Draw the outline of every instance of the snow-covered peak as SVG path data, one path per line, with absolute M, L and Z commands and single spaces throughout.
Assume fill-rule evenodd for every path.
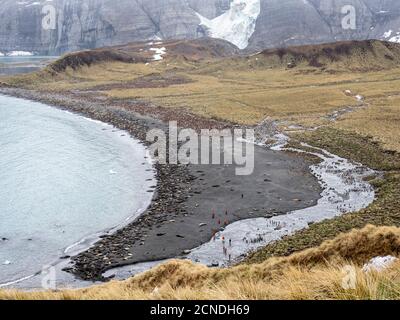
M 261 10 L 260 0 L 233 0 L 230 5 L 230 9 L 223 14 L 211 20 L 204 17 L 196 12 L 201 21 L 200 24 L 208 29 L 209 36 L 226 40 L 236 45 L 238 48 L 243 49 L 248 46 L 250 37 L 251 37 L 255 30 L 256 22 Z

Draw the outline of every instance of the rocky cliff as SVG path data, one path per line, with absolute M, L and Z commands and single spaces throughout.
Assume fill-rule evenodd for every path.
M 396 0 L 20 0 L 0 0 L 0 52 L 5 52 L 18 50 L 52 54 L 131 42 L 155 39 L 190 39 L 202 37 L 206 35 L 227 40 L 241 48 L 253 51 L 266 48 L 343 40 L 380 39 L 400 42 L 400 1 Z M 343 28 L 343 20 L 350 11 L 344 10 L 350 5 L 354 7 L 356 20 L 354 28 L 347 29 Z
M 400 1 L 394 0 L 280 0 L 261 0 L 261 12 L 258 18 L 255 31 L 251 38 L 250 47 L 262 49 L 270 47 L 299 45 L 346 40 L 353 40 L 376 39 L 396 41 L 395 36 L 400 35 Z M 346 18 L 352 13 L 350 7 L 354 8 L 355 25 L 348 28 L 342 27 L 349 22 Z

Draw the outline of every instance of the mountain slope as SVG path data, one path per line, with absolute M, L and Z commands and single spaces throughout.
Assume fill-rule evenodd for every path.
M 15 50 L 32 51 L 43 53 L 58 53 L 114 45 L 119 45 L 135 41 L 145 41 L 155 39 L 191 39 L 210 36 L 227 40 L 242 49 L 253 51 L 268 48 L 349 40 L 380 39 L 396 42 L 400 41 L 400 2 L 396 0 L 217 0 L 36 0 L 17 1 L 13 0 L 0 0 L 0 52 L 6 52 Z M 42 29 L 42 21 L 46 14 L 41 12 L 44 7 L 51 5 L 56 9 L 55 29 L 48 30 Z M 354 6 L 356 14 L 356 29 L 343 29 L 342 22 L 347 13 L 342 13 L 343 7 Z
M 226 41 L 217 39 L 205 38 L 192 40 L 173 40 L 162 42 L 146 42 L 132 43 L 125 45 L 88 50 L 75 52 L 67 54 L 49 65 L 48 69 L 57 72 L 62 72 L 69 68 L 76 70 L 84 66 L 90 66 L 97 63 L 110 62 L 138 63 L 147 64 L 167 58 L 170 60 L 182 60 L 196 62 L 202 60 L 210 60 L 233 56 L 239 53 L 239 50 L 233 45 Z

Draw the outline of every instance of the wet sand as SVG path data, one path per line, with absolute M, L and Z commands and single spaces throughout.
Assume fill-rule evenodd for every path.
M 100 280 L 105 271 L 115 267 L 141 262 L 184 256 L 186 251 L 194 248 L 210 240 L 213 234 L 226 225 L 245 218 L 270 217 L 315 205 L 321 194 L 320 185 L 309 169 L 310 161 L 295 154 L 273 151 L 262 147 L 255 147 L 255 170 L 251 176 L 235 176 L 235 166 L 213 165 L 155 165 L 158 183 L 151 206 L 135 221 L 111 235 L 104 235 L 102 239 L 88 250 L 73 257 L 71 267 L 66 269 L 84 280 Z M 82 96 L 74 93 L 60 94 L 27 91 L 18 89 L 2 88 L 0 92 L 6 94 L 35 100 L 83 114 L 94 119 L 110 123 L 121 129 L 126 130 L 143 141 L 147 130 L 154 128 L 166 129 L 165 121 L 176 119 L 181 127 L 190 128 L 230 128 L 231 124 L 197 117 L 187 113 L 169 109 L 157 108 L 148 109 L 144 106 L 131 101 L 104 101 L 94 96 Z

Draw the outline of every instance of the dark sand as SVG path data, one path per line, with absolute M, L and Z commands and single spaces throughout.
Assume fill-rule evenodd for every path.
M 213 165 L 156 165 L 158 183 L 153 201 L 150 207 L 135 221 L 111 235 L 106 235 L 90 249 L 72 258 L 73 265 L 66 270 L 86 280 L 98 280 L 106 270 L 123 265 L 182 256 L 185 250 L 190 250 L 210 240 L 214 232 L 225 224 L 247 218 L 268 217 L 311 206 L 319 199 L 321 190 L 317 180 L 309 171 L 310 162 L 296 154 L 272 151 L 262 147 L 255 147 L 255 170 L 251 176 L 235 176 L 235 166 Z M 153 108 L 130 101 L 106 101 L 98 96 L 78 93 L 58 94 L 3 88 L 0 93 L 27 98 L 70 110 L 114 125 L 131 133 L 134 137 L 143 140 L 146 132 L 149 128 L 166 128 L 165 121 L 178 119 L 180 127 L 191 128 L 229 128 L 231 124 L 197 117 L 182 111 Z M 215 219 L 211 218 L 215 211 Z
M 302 159 L 288 154 L 274 152 L 257 146 L 255 153 L 256 166 L 253 174 L 249 176 L 235 176 L 234 166 L 190 166 L 189 171 L 195 178 L 190 185 L 189 198 L 185 203 L 186 214 L 169 216 L 173 220 L 150 228 L 143 243 L 135 243 L 130 251 L 133 255 L 129 262 L 135 262 L 155 260 L 174 257 L 180 254 L 185 250 L 194 248 L 210 240 L 214 232 L 223 226 L 242 219 L 260 217 L 268 217 L 311 206 L 315 204 L 315 200 L 319 198 L 320 190 L 318 185 L 313 176 L 309 174 L 308 164 Z

